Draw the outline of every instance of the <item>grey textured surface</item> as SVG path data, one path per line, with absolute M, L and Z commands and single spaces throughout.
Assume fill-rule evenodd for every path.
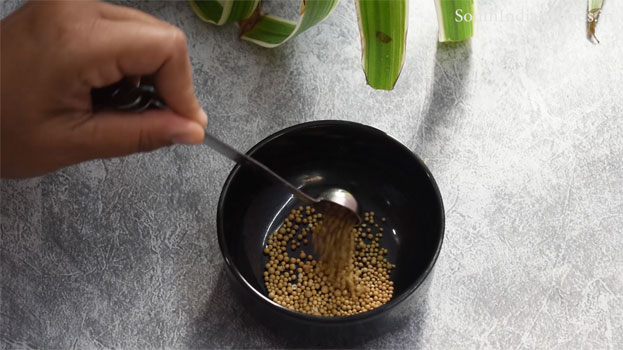
M 623 2 L 608 1 L 598 29 L 601 45 L 588 44 L 584 32 L 585 1 L 480 1 L 478 34 L 469 44 L 437 45 L 433 1 L 416 0 L 412 1 L 406 62 L 400 79 L 393 92 L 377 92 L 367 87 L 360 65 L 359 41 L 353 2 L 344 0 L 331 17 L 286 45 L 269 51 L 236 39 L 236 26 L 216 27 L 200 23 L 185 2 L 142 2 L 133 5 L 179 26 L 187 33 L 199 98 L 210 114 L 210 130 L 244 150 L 272 132 L 301 122 L 323 119 L 342 119 L 362 122 L 389 132 L 425 159 L 439 184 L 447 209 L 446 239 L 424 309 L 399 330 L 360 346 L 368 348 L 514 348 L 623 349 L 623 47 L 621 43 Z M 263 348 L 292 346 L 251 319 L 232 295 L 216 240 L 215 217 L 218 194 L 232 164 L 206 148 L 178 146 L 148 154 L 84 163 L 38 179 L 1 182 L 1 296 L 0 333 L 3 348 Z M 4 17 L 18 4 L 10 0 L 0 4 Z

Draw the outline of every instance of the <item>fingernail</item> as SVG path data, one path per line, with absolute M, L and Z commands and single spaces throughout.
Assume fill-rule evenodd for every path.
M 208 121 L 208 117 L 206 113 L 202 108 L 200 112 L 200 113 L 203 123 L 204 126 L 206 126 Z
M 185 135 L 181 134 L 183 135 L 172 136 L 171 140 L 174 144 L 178 144 L 191 145 L 196 143 L 191 135 Z

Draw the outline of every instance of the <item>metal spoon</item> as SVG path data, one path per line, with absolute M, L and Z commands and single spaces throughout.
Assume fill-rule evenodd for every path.
M 302 201 L 324 207 L 323 202 L 330 202 L 338 205 L 336 206 L 331 206 L 331 210 L 345 210 L 349 212 L 342 215 L 350 215 L 356 217 L 356 221 L 360 222 L 358 211 L 358 203 L 351 193 L 343 189 L 335 188 L 331 188 L 322 192 L 318 198 L 314 198 L 308 195 L 263 164 L 255 159 L 238 151 L 234 148 L 206 132 L 204 138 L 203 144 L 207 145 L 221 154 L 241 165 L 250 165 L 263 171 L 265 175 L 280 184 L 285 186 L 295 196 Z
M 331 188 L 321 193 L 318 198 L 311 197 L 255 159 L 239 151 L 205 131 L 203 144 L 207 145 L 221 154 L 241 165 L 249 165 L 261 170 L 267 176 L 279 184 L 283 185 L 300 200 L 331 211 L 336 216 L 349 218 L 358 223 L 362 222 L 358 214 L 358 203 L 352 194 L 345 190 L 337 188 Z M 158 95 L 154 86 L 124 79 L 114 84 L 100 89 L 93 89 L 91 96 L 94 109 L 113 109 L 137 112 L 150 108 L 164 109 L 166 105 Z

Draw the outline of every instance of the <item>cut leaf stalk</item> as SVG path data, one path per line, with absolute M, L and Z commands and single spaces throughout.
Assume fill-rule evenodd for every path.
M 292 38 L 324 20 L 335 8 L 340 0 L 302 0 L 301 5 L 300 16 L 296 22 L 279 17 L 267 14 L 260 17 L 251 28 L 242 32 L 241 38 L 254 43 L 260 46 L 271 48 L 281 45 Z
M 463 41 L 469 39 L 474 35 L 475 27 L 475 0 L 435 0 L 437 16 L 438 18 L 439 40 L 441 42 Z
M 260 4 L 260 0 L 226 0 L 222 1 L 216 0 L 189 0 L 190 5 L 199 18 L 200 18 L 206 22 L 217 25 L 223 25 L 241 20 L 250 16 L 253 12 Z
M 596 27 L 602 7 L 603 7 L 604 0 L 588 0 L 587 19 L 587 36 L 590 41 L 595 40 L 598 44 L 599 42 L 595 34 Z
M 392 90 L 400 74 L 404 61 L 407 31 L 408 13 L 408 0 L 356 0 L 356 4 L 362 47 L 362 63 L 368 84 L 375 89 Z

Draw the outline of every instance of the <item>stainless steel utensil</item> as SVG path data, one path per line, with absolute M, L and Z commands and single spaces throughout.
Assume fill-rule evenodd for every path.
M 249 165 L 261 170 L 267 177 L 284 186 L 299 199 L 305 202 L 336 211 L 334 215 L 353 216 L 357 222 L 361 222 L 357 201 L 352 194 L 345 190 L 337 188 L 332 188 L 325 191 L 317 198 L 311 197 L 255 159 L 241 152 L 210 134 L 206 129 L 203 143 L 223 155 L 241 165 Z M 109 109 L 138 112 L 151 108 L 164 109 L 166 105 L 159 96 L 154 86 L 140 81 L 134 83 L 125 79 L 117 83 L 100 89 L 93 89 L 91 96 L 94 110 Z M 337 205 L 328 205 L 329 202 Z

